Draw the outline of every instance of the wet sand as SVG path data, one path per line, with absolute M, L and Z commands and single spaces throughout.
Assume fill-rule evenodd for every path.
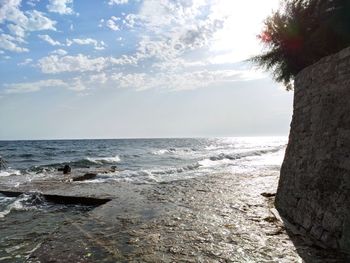
M 60 227 L 46 237 L 29 256 L 27 262 L 304 262 L 342 262 L 335 255 L 311 246 L 297 237 L 290 238 L 284 228 L 282 222 L 277 219 L 273 209 L 273 195 L 265 198 L 261 193 L 274 193 L 278 182 L 278 172 L 271 172 L 267 174 L 216 174 L 190 179 L 157 184 L 135 184 L 123 182 L 104 184 L 90 184 L 86 182 L 35 182 L 18 189 L 25 191 L 32 189 L 52 194 L 98 197 L 112 200 L 83 215 L 79 219 L 66 216 Z M 6 189 L 6 182 L 1 187 Z

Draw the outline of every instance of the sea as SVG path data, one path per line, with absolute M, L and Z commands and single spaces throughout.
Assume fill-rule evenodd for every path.
M 81 140 L 50 140 L 28 141 L 0 141 L 0 154 L 7 162 L 7 168 L 0 170 L 0 182 L 6 179 L 6 185 L 12 184 L 14 190 L 24 184 L 34 180 L 40 180 L 57 176 L 57 169 L 67 165 L 71 166 L 72 170 L 86 168 L 111 171 L 107 173 L 100 173 L 93 179 L 80 182 L 86 184 L 101 184 L 113 182 L 128 182 L 132 184 L 157 184 L 177 180 L 187 180 L 219 173 L 242 174 L 263 174 L 276 173 L 280 169 L 287 143 L 287 137 L 232 137 L 228 138 L 135 139 Z M 49 203 L 39 194 L 22 194 L 18 197 L 7 197 L 0 194 L 0 262 L 25 262 L 31 253 L 53 230 L 60 228 L 66 217 L 78 219 L 91 208 L 74 205 L 60 205 Z
M 116 171 L 97 176 L 94 180 L 87 181 L 90 183 L 102 183 L 110 181 L 128 181 L 132 183 L 155 183 L 196 177 L 214 173 L 239 173 L 254 172 L 264 170 L 279 170 L 287 143 L 287 137 L 231 137 L 229 138 L 208 138 L 154 139 L 119 139 L 85 140 L 49 140 L 27 141 L 0 141 L 0 154 L 7 162 L 8 168 L 0 171 L 0 183 L 3 176 L 22 175 L 19 181 L 17 176 L 13 187 L 40 177 L 48 177 L 60 168 L 67 164 L 73 169 L 86 168 L 116 168 Z

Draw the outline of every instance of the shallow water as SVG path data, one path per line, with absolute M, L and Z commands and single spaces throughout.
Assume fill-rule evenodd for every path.
M 78 222 L 84 214 L 93 209 L 91 207 L 59 205 L 46 202 L 44 198 L 38 194 L 32 194 L 28 195 L 22 195 L 16 198 L 10 198 L 0 195 L 0 262 L 24 262 L 35 249 L 54 232 L 72 220 Z

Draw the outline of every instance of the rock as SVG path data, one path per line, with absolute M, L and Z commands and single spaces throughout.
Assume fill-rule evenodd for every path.
M 262 196 L 267 198 L 272 197 L 273 197 L 277 194 L 275 193 L 270 193 L 264 192 L 260 194 L 262 195 Z
M 67 174 L 71 173 L 71 167 L 69 165 L 65 165 L 63 169 L 63 174 Z
M 80 181 L 89 180 L 95 178 L 97 175 L 97 173 L 88 173 L 84 174 L 84 175 L 73 178 L 73 181 Z
M 62 167 L 57 169 L 57 171 L 62 172 L 64 173 L 62 174 L 67 174 L 71 173 L 71 167 L 69 165 L 65 165 L 62 169 Z

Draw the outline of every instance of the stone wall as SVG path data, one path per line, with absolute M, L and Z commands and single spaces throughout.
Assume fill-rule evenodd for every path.
M 323 247 L 339 249 L 350 253 L 350 47 L 336 54 L 323 59 L 299 73 L 295 80 L 294 101 L 294 110 L 287 150 L 281 170 L 281 175 L 276 198 L 276 206 L 282 216 Z

